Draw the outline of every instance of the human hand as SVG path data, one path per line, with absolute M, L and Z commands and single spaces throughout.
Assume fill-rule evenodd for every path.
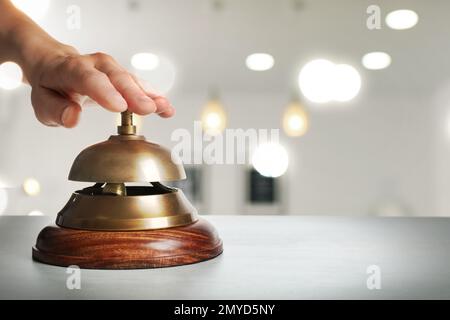
M 74 48 L 59 42 L 50 36 L 28 17 L 14 7 L 9 0 L 0 0 L 0 63 L 7 61 L 13 61 L 19 64 L 24 72 L 24 76 L 32 88 L 31 100 L 37 119 L 45 125 L 54 126 L 74 127 L 78 122 L 81 111 L 82 102 L 88 97 L 106 109 L 115 112 L 121 112 L 128 109 L 132 112 L 141 115 L 149 114 L 154 112 L 163 117 L 171 117 L 174 113 L 174 109 L 166 98 L 149 89 L 134 76 L 121 66 L 109 55 L 100 53 L 81 55 Z
M 69 128 L 77 125 L 81 111 L 81 105 L 85 95 L 106 109 L 115 112 L 121 112 L 128 109 L 137 114 L 142 115 L 156 113 L 163 117 L 169 117 L 173 115 L 175 110 L 168 100 L 163 96 L 145 87 L 143 83 L 117 63 L 110 55 L 99 53 L 81 55 L 73 48 L 64 45 L 64 54 L 60 53 L 42 57 L 35 63 L 30 64 L 27 78 L 32 88 L 31 100 L 37 119 L 44 124 L 50 126 L 63 126 Z

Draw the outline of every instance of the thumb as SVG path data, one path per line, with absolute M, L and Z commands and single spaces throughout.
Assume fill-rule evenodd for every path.
M 31 98 L 36 117 L 40 122 L 48 126 L 63 126 L 67 128 L 71 128 L 77 125 L 80 116 L 81 108 L 79 104 L 67 98 L 52 90 L 41 87 L 33 88 Z

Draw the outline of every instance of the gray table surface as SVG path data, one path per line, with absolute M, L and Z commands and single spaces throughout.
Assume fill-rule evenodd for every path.
M 160 269 L 138 270 L 81 270 L 81 290 L 70 290 L 66 288 L 67 269 L 33 262 L 31 258 L 31 248 L 40 229 L 54 220 L 48 217 L 2 216 L 0 220 L 0 298 L 5 299 L 198 299 L 316 299 L 445 298 L 450 298 L 450 218 L 368 218 L 321 216 L 205 216 L 217 227 L 224 242 L 225 252 L 218 258 L 198 264 Z M 368 276 L 367 267 L 375 264 L 380 268 L 381 290 L 368 290 L 366 283 Z

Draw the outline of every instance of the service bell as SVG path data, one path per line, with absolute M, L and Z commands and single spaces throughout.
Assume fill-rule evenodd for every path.
M 214 228 L 203 219 L 199 219 L 196 210 L 185 197 L 182 190 L 164 185 L 163 182 L 177 181 L 187 178 L 180 162 L 173 159 L 170 151 L 162 146 L 147 141 L 143 136 L 137 135 L 131 112 L 126 111 L 121 114 L 121 124 L 118 128 L 118 134 L 112 136 L 107 140 L 84 149 L 76 158 L 69 173 L 69 180 L 94 183 L 93 185 L 74 192 L 67 203 L 57 216 L 56 225 L 44 228 L 39 235 L 33 251 L 33 258 L 44 263 L 66 266 L 75 264 L 85 268 L 147 268 L 177 265 L 197 262 L 215 257 L 222 252 L 222 243 Z M 138 183 L 143 186 L 127 186 L 127 183 Z

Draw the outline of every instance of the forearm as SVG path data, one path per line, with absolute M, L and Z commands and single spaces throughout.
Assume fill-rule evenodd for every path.
M 44 63 L 46 59 L 53 58 L 70 54 L 76 54 L 77 52 L 74 48 L 64 45 L 54 39 L 23 13 L 15 8 L 8 0 L 0 0 L 0 63 L 7 61 L 14 61 L 22 67 L 26 79 L 30 81 L 34 70 Z

